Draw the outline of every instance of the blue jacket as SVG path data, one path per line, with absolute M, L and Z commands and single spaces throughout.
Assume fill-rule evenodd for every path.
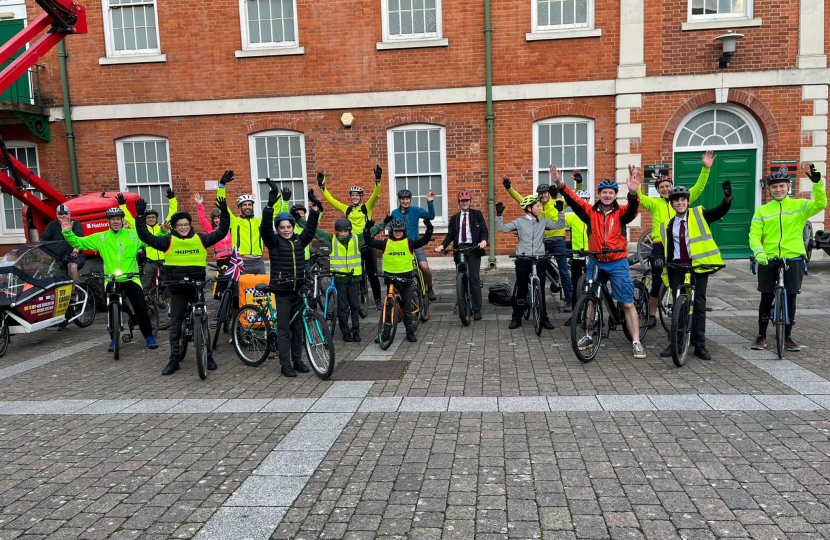
M 420 236 L 419 231 L 419 222 L 421 219 L 430 220 L 434 220 L 435 216 L 434 201 L 428 201 L 428 211 L 416 206 L 410 206 L 405 213 L 401 211 L 400 207 L 392 211 L 391 217 L 394 219 L 402 219 L 406 223 L 407 231 L 407 237 L 411 240 L 418 240 Z

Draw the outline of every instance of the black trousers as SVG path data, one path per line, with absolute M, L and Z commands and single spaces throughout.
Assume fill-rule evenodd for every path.
M 341 332 L 345 333 L 359 330 L 359 282 L 354 282 L 346 283 L 335 283 L 338 295 L 338 318 Z M 348 318 L 349 310 L 351 310 L 351 328 L 349 327 Z
M 121 290 L 129 303 L 136 320 L 139 326 L 140 331 L 145 339 L 152 336 L 152 325 L 147 310 L 147 305 L 142 287 L 133 281 L 120 282 Z
M 693 305 L 693 314 L 690 344 L 697 347 L 705 345 L 706 305 L 706 293 L 708 285 L 709 273 L 694 274 L 695 284 L 695 295 Z M 669 269 L 668 272 L 669 283 L 671 287 L 673 298 L 676 294 L 677 288 L 684 283 L 685 273 L 679 270 Z
M 570 268 L 571 272 L 572 290 L 572 301 L 574 307 L 582 291 L 577 290 L 579 280 L 585 271 L 586 261 L 574 258 L 572 258 Z
M 170 361 L 183 361 L 181 347 L 181 339 L 184 332 L 184 326 L 188 310 L 188 304 L 197 301 L 196 292 L 192 287 L 171 285 L 171 296 L 170 313 L 171 323 L 169 331 L 170 349 Z M 210 335 L 208 335 L 207 346 L 208 358 L 213 359 Z M 217 327 L 216 331 L 220 331 Z
M 480 275 L 481 260 L 481 256 L 471 254 L 467 256 L 467 265 L 470 282 L 471 300 L 473 312 L 476 313 L 481 311 L 482 303 L 482 287 Z M 460 257 L 457 253 L 453 253 L 456 266 L 460 263 Z M 464 248 L 472 247 L 472 244 L 460 244 L 459 247 Z
M 366 272 L 367 278 L 372 291 L 373 296 L 376 301 L 381 299 L 380 282 L 377 273 L 377 268 L 376 253 L 374 249 L 368 246 L 361 246 L 361 257 L 364 266 L 363 271 Z
M 294 311 L 294 305 L 299 298 L 298 293 L 293 292 L 281 292 L 276 295 L 277 325 L 277 341 L 281 366 L 291 366 L 292 362 L 297 363 L 302 362 L 303 326 L 300 317 L 295 318 L 294 323 L 288 326 Z
M 528 286 L 530 281 L 531 271 L 535 263 L 517 258 L 515 271 L 516 273 L 516 296 L 513 300 L 513 320 L 519 320 L 523 317 L 524 306 L 519 304 L 519 300 L 527 300 Z M 536 263 L 538 277 L 540 281 L 541 293 L 542 320 L 548 320 L 548 315 L 546 310 L 545 291 L 545 283 L 546 279 L 545 268 L 546 261 Z
M 774 293 L 762 293 L 759 308 L 759 335 L 765 338 L 769 322 L 772 317 L 772 309 L 774 301 Z M 786 293 L 787 310 L 789 323 L 785 327 L 785 338 L 789 338 L 793 328 L 796 310 L 796 302 L 797 294 Z
M 395 282 L 396 287 L 400 287 L 400 292 L 404 316 L 404 325 L 407 331 L 413 331 L 414 329 L 412 313 L 412 296 L 414 284 L 411 280 L 402 284 Z M 409 278 L 413 277 L 413 272 L 409 272 L 402 274 L 396 274 L 399 276 Z M 384 284 L 388 286 L 391 283 L 387 280 Z

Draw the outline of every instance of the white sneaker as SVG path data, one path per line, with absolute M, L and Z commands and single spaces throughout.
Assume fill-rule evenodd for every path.
M 643 346 L 640 342 L 634 342 L 633 344 L 633 348 L 634 358 L 646 358 L 646 354 L 645 350 Z
M 578 341 L 578 345 L 577 343 L 579 349 L 586 349 L 591 347 L 593 343 L 593 338 L 590 336 L 584 336 Z

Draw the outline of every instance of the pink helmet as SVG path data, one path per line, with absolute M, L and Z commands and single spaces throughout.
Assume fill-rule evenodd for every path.
M 467 190 L 461 190 L 458 194 L 458 199 L 459 201 L 464 200 L 472 200 L 472 194 Z

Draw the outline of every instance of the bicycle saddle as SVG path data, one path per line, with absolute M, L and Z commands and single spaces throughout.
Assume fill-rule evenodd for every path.
M 270 285 L 268 284 L 264 284 L 260 283 L 262 284 L 256 284 L 255 288 L 257 291 L 268 292 L 270 287 Z

